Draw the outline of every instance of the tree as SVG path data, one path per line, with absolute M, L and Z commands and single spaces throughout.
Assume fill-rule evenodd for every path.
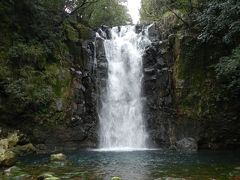
M 202 7 L 205 1 L 206 0 L 142 0 L 141 17 L 142 20 L 145 21 L 160 21 L 164 14 L 170 12 L 173 14 L 186 25 L 188 25 L 188 24 L 181 15 L 182 14 L 184 14 L 188 16 L 194 11 L 199 8 Z
M 127 12 L 127 8 L 119 3 L 118 0 L 101 0 L 93 5 L 90 11 L 92 10 L 93 11 L 91 15 L 90 21 L 90 25 L 93 27 L 99 27 L 102 25 L 113 26 L 117 26 L 124 25 L 131 22 L 131 19 L 128 13 Z M 95 12 L 94 10 L 95 8 Z

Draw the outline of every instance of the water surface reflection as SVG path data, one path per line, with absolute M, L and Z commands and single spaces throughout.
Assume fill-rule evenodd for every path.
M 125 180 L 152 180 L 162 177 L 175 177 L 195 179 L 221 178 L 232 179 L 235 177 L 240 177 L 240 162 L 239 152 L 201 152 L 189 154 L 184 153 L 168 152 L 158 151 L 143 151 L 121 152 L 109 152 L 87 151 L 80 151 L 72 153 L 66 153 L 70 161 L 74 162 L 74 166 L 93 174 L 96 174 L 95 179 L 104 179 L 108 180 L 115 176 L 121 177 Z M 42 164 L 47 161 L 48 157 L 46 156 L 41 156 L 37 157 L 29 157 L 23 161 L 27 164 Z

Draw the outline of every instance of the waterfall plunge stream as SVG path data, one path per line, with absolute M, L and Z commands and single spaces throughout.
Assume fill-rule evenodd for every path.
M 108 63 L 108 75 L 106 91 L 105 93 L 101 95 L 101 107 L 98 113 L 100 121 L 100 148 L 108 150 L 126 150 L 147 148 L 147 144 L 146 141 L 148 137 L 143 117 L 142 107 L 143 109 L 141 91 L 143 74 L 142 69 L 142 56 L 146 46 L 151 43 L 148 37 L 148 33 L 147 28 L 138 34 L 135 29 L 135 26 L 124 26 L 122 27 L 115 27 L 111 29 L 111 39 L 104 41 L 105 52 Z

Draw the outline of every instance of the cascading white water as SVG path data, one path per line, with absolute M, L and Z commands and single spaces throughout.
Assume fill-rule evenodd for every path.
M 112 39 L 104 41 L 105 51 L 108 62 L 108 76 L 106 92 L 101 98 L 102 106 L 99 113 L 100 125 L 100 148 L 112 150 L 113 149 L 117 150 L 130 149 L 147 148 L 146 140 L 148 136 L 147 134 L 142 111 L 142 106 L 141 87 L 143 75 L 142 68 L 142 56 L 146 47 L 150 42 L 147 36 L 147 29 L 140 33 L 139 34 L 135 32 L 135 26 L 125 26 L 121 27 L 114 27 L 111 31 Z

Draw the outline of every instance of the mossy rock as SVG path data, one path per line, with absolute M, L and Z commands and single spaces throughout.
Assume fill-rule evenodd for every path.
M 3 178 L 10 179 L 25 180 L 31 178 L 31 175 L 30 175 L 26 173 L 20 168 L 16 166 L 14 166 L 9 168 L 5 170 L 4 171 Z
M 19 140 L 19 135 L 16 133 L 12 133 L 14 134 L 10 134 L 7 139 L 8 139 L 8 148 L 12 148 L 12 147 L 16 146 Z
M 16 154 L 13 152 L 9 150 L 4 150 L 3 148 L 0 152 L 0 168 L 1 166 L 4 167 L 8 167 L 14 165 L 16 162 Z
M 22 156 L 34 153 L 35 151 L 36 153 L 36 148 L 30 143 L 28 143 L 28 144 L 20 146 L 19 145 L 13 148 L 12 151 L 18 155 L 18 156 Z

